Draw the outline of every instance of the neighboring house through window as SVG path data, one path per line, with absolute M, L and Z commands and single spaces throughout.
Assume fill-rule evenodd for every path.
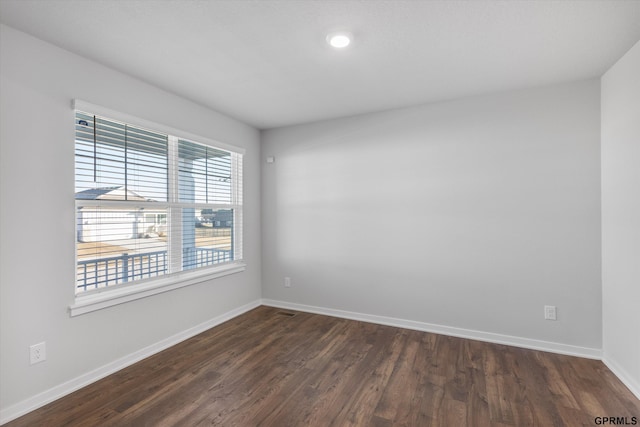
M 150 283 L 162 277 L 181 277 L 191 271 L 214 272 L 242 262 L 242 150 L 208 143 L 96 115 L 91 111 L 75 110 L 75 188 L 76 210 L 76 295 L 89 294 L 139 283 Z

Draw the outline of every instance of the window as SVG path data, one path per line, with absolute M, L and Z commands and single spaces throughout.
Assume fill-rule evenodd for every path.
M 149 284 L 163 277 L 188 276 L 188 272 L 215 273 L 242 262 L 242 150 L 235 151 L 226 146 L 217 146 L 128 123 L 75 109 L 75 171 L 76 229 L 76 295 L 88 295 L 142 283 Z

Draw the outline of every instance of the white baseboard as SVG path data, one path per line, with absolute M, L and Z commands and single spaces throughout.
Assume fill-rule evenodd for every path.
M 602 360 L 603 362 L 640 401 L 640 383 L 634 379 L 631 375 L 616 362 L 607 357 L 605 354 Z
M 561 354 L 601 360 L 602 356 L 602 349 L 576 346 L 558 343 L 485 332 L 402 319 L 340 310 L 267 299 L 262 299 L 263 305 L 331 316 L 415 330 L 463 338 L 519 347 Z
M 66 382 L 56 386 L 18 403 L 1 410 L 0 415 L 0 425 L 4 424 L 23 415 L 62 397 L 146 358 L 220 324 L 255 308 L 261 305 L 261 301 L 257 300 L 227 312 L 200 324 L 144 348 Z
M 267 299 L 262 299 L 244 305 L 165 339 L 52 388 L 0 411 L 0 425 L 4 424 L 120 370 L 233 318 L 262 305 L 313 313 L 428 332 L 525 348 L 594 359 L 602 359 L 602 353 L 600 349 L 582 347 L 479 331 L 382 316 L 332 309 Z M 640 400 L 640 387 L 627 373 L 611 360 L 603 361 Z

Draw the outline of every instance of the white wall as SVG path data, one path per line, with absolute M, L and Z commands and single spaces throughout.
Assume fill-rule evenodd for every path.
M 601 87 L 602 165 L 602 259 L 603 301 L 603 336 L 604 360 L 640 399 L 640 100 L 640 41 L 602 77 Z
M 6 26 L 0 26 L 0 129 L 0 232 L 1 236 L 0 273 L 0 406 L 6 416 L 19 403 L 96 369 L 244 305 L 260 300 L 259 133 L 253 128 L 120 73 L 52 46 Z M 74 299 L 74 116 L 70 105 L 73 97 L 209 138 L 246 148 L 245 167 L 245 256 L 248 266 L 244 272 L 73 318 L 66 311 Z M 47 342 L 47 361 L 29 366 L 28 346 L 42 341 Z
M 491 95 L 266 131 L 262 133 L 263 299 L 405 320 L 445 327 L 496 334 L 495 339 L 516 343 L 510 337 L 522 337 L 531 345 L 599 356 L 601 339 L 600 151 L 599 80 L 593 80 Z M 558 306 L 558 321 L 543 321 L 543 305 Z M 292 288 L 283 288 L 283 277 L 292 277 Z M 275 163 L 265 164 L 265 156 L 275 156 Z

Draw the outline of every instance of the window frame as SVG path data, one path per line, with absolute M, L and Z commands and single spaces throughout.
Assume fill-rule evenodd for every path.
M 241 157 L 246 153 L 244 149 L 207 138 L 100 106 L 76 99 L 71 103 L 74 119 L 69 122 L 75 127 L 75 111 L 86 112 L 152 131 L 165 134 L 174 141 L 175 151 L 168 154 L 169 174 L 175 174 L 168 180 L 177 188 L 170 189 L 169 194 L 174 196 L 174 200 L 168 200 L 155 205 L 167 206 L 167 214 L 170 209 L 179 209 L 183 203 L 178 202 L 177 176 L 178 170 L 177 145 L 179 140 L 186 140 L 239 155 L 240 163 L 231 167 L 239 170 L 236 175 L 241 181 L 237 184 L 233 183 L 232 194 L 232 203 L 228 205 L 207 204 L 207 208 L 234 209 L 234 215 L 234 260 L 223 264 L 171 272 L 155 277 L 134 281 L 127 284 L 120 284 L 83 292 L 77 294 L 77 277 L 74 283 L 74 301 L 69 307 L 70 316 L 75 316 L 142 298 L 244 271 L 246 267 L 242 254 L 243 240 L 243 174 Z M 75 268 L 77 269 L 77 237 L 74 249 Z M 74 212 L 77 216 L 78 201 L 74 199 Z M 81 205 L 91 204 L 84 201 Z M 130 202 L 129 207 L 136 202 Z M 232 155 L 232 159 L 239 157 Z M 120 204 L 116 201 L 113 205 Z

